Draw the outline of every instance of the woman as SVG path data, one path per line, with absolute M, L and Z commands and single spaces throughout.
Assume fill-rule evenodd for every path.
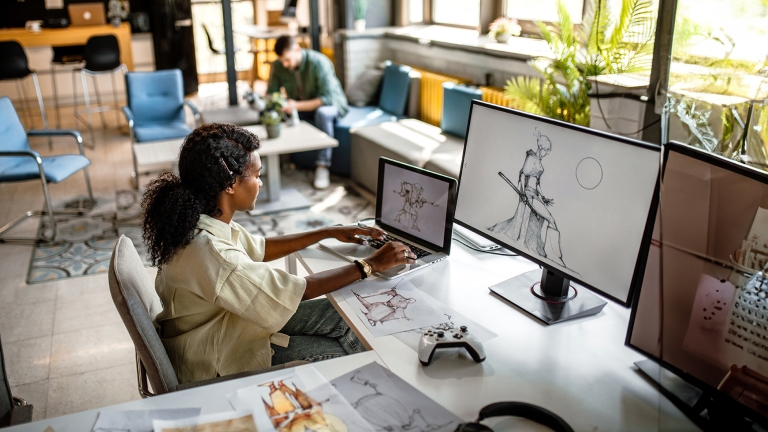
M 271 268 L 265 263 L 285 256 L 330 236 L 344 242 L 366 243 L 360 237 L 383 238 L 383 233 L 376 228 L 353 227 L 330 227 L 299 234 L 265 238 L 251 235 L 232 219 L 235 212 L 253 210 L 262 183 L 260 177 L 262 165 L 258 154 L 259 140 L 255 135 L 235 125 L 207 124 L 193 131 L 185 140 L 179 156 L 179 177 L 167 172 L 149 183 L 142 204 L 144 212 L 143 233 L 152 263 L 159 267 L 155 286 L 165 308 L 157 317 L 162 339 L 180 382 L 196 381 L 298 360 L 316 361 L 362 351 L 363 347 L 326 299 L 304 301 L 323 295 L 360 279 L 369 271 L 377 272 L 414 261 L 415 256 L 403 243 L 389 243 L 359 264 L 352 264 L 301 278 Z

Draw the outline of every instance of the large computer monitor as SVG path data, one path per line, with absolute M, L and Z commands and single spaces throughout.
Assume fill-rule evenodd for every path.
M 632 291 L 641 281 L 652 228 L 660 164 L 661 147 L 474 100 L 472 104 L 459 183 L 455 222 L 520 254 L 541 265 L 544 270 L 525 273 L 490 288 L 495 292 L 547 324 L 598 313 L 606 303 L 571 281 L 598 292 L 626 306 Z
M 722 417 L 723 413 L 750 412 L 745 416 L 768 418 L 768 281 L 760 272 L 768 261 L 768 177 L 766 173 L 735 162 L 682 144 L 666 144 L 661 198 L 643 283 L 634 301 L 626 343 L 705 393 L 688 400 L 686 413 L 708 409 L 710 417 Z M 735 424 L 731 424 L 730 430 L 741 429 Z M 716 401 L 707 407 L 706 401 Z

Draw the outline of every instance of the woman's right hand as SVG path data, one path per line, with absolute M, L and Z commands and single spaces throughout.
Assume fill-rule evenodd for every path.
M 408 246 L 400 242 L 394 242 L 390 241 L 371 255 L 370 257 L 365 260 L 371 267 L 374 273 L 384 271 L 396 266 L 406 264 L 411 264 L 415 262 L 416 257 Z

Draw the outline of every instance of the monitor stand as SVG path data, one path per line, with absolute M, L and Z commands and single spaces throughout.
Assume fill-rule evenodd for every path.
M 547 324 L 552 324 L 597 314 L 605 307 L 606 302 L 582 287 L 575 288 L 568 279 L 558 276 L 548 269 L 530 271 L 517 276 L 490 287 L 491 291 L 511 302 L 531 315 Z

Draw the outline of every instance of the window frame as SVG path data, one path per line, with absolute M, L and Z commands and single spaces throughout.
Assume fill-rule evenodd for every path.
M 521 36 L 539 36 L 539 29 L 536 23 L 537 20 L 524 20 L 518 19 L 518 24 L 522 27 Z M 583 25 L 584 17 L 587 11 L 590 0 L 582 0 L 582 8 L 581 21 L 574 24 L 574 27 L 579 27 Z M 500 4 L 501 16 L 507 17 L 507 0 L 497 0 Z M 540 21 L 549 26 L 556 24 L 556 21 Z
M 430 24 L 457 28 L 479 30 L 483 34 L 482 23 L 482 6 L 483 0 L 477 0 L 479 4 L 478 25 L 465 25 L 448 23 L 438 22 L 434 21 L 434 9 L 437 3 L 432 0 L 424 0 L 424 23 L 430 22 L 428 23 Z M 496 3 L 504 0 L 492 0 Z

